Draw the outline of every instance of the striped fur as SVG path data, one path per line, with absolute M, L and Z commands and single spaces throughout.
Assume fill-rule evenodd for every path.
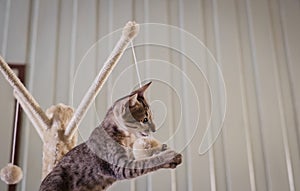
M 149 83 L 125 97 L 116 101 L 113 106 L 109 109 L 105 118 L 99 127 L 95 128 L 87 141 L 79 145 L 66 154 L 53 170 L 47 176 L 43 181 L 40 187 L 40 191 L 101 191 L 105 190 L 116 181 L 121 180 L 134 178 L 162 168 L 174 168 L 181 163 L 181 155 L 171 150 L 166 150 L 154 156 L 145 159 L 135 160 L 132 154 L 132 146 L 135 140 L 143 136 L 148 135 L 151 131 L 155 131 L 155 126 L 152 120 L 151 112 L 148 104 L 143 94 L 150 84 Z

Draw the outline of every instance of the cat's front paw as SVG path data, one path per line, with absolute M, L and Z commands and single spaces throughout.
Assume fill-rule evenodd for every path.
M 174 169 L 175 168 L 180 164 L 182 163 L 182 156 L 181 154 L 177 154 L 171 161 L 168 161 L 170 162 L 164 165 L 164 168 L 170 168 Z
M 165 159 L 166 162 L 165 163 L 162 167 L 165 168 L 175 168 L 180 164 L 182 163 L 182 155 L 171 150 L 166 150 L 164 154 L 166 158 Z
M 167 144 L 162 144 L 161 149 L 161 151 L 164 151 L 168 149 L 168 148 Z

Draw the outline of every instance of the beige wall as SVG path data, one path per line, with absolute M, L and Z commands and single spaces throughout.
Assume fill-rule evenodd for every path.
M 107 34 L 120 28 L 129 20 L 133 19 L 140 23 L 162 23 L 177 26 L 193 34 L 206 45 L 219 64 L 225 80 L 227 96 L 226 116 L 222 132 L 211 150 L 204 155 L 198 155 L 198 149 L 210 116 L 211 97 L 208 85 L 203 74 L 179 52 L 174 51 L 173 47 L 178 47 L 180 51 L 187 52 L 197 63 L 204 62 L 197 58 L 205 53 L 204 49 L 200 49 L 182 35 L 171 30 L 157 33 L 144 27 L 134 43 L 142 45 L 136 48 L 137 59 L 141 61 L 151 59 L 170 62 L 186 74 L 194 85 L 200 108 L 200 115 L 195 105 L 194 93 L 188 86 L 189 82 L 164 64 L 161 68 L 153 64 L 140 67 L 142 79 L 155 79 L 149 95 L 150 100 L 157 100 L 154 114 L 159 122 L 164 122 L 156 135 L 160 140 L 165 140 L 177 130 L 176 125 L 180 126 L 178 136 L 169 142 L 175 149 L 194 136 L 192 140 L 182 152 L 184 156 L 184 163 L 174 171 L 166 170 L 132 181 L 124 181 L 114 186 L 111 190 L 208 190 L 230 190 L 234 191 L 247 190 L 300 190 L 300 126 L 300 87 L 298 83 L 300 79 L 300 37 L 300 2 L 296 0 L 169 0 L 98 0 L 0 0 L 0 50 L 8 62 L 28 63 L 27 86 L 40 104 L 45 109 L 51 105 L 60 102 L 76 106 L 111 50 L 120 33 L 114 33 L 113 38 L 104 39 L 95 51 L 83 64 L 79 65 L 87 50 L 99 39 Z M 134 70 L 125 70 L 133 64 L 129 49 L 97 98 L 95 106 L 90 111 L 80 127 L 80 132 L 85 140 L 93 128 L 98 124 L 111 102 L 129 92 L 137 85 L 137 78 Z M 19 190 L 37 190 L 40 182 L 41 170 L 41 142 L 35 129 L 26 121 L 23 128 L 21 161 L 25 177 L 19 186 Z M 1 124 L 0 143 L 1 147 L 0 166 L 4 166 L 9 158 L 10 120 L 6 115 L 6 100 L 11 100 L 7 84 L 1 79 L 0 93 L 1 99 L 0 106 Z M 145 45 L 146 41 L 170 45 L 168 47 Z M 216 78 L 215 73 L 207 69 L 206 73 L 208 80 Z M 195 119 L 200 119 L 197 131 L 193 132 Z M 123 71 L 127 71 L 126 78 L 117 79 Z M 80 65 L 76 81 L 73 74 Z M 5 190 L 5 184 L 0 181 L 0 190 Z M 222 103 L 223 94 L 219 94 L 219 106 Z M 161 103 L 164 103 L 167 113 L 162 112 L 164 107 Z M 159 80 L 172 83 L 169 86 Z M 209 62 L 203 65 L 209 68 Z M 162 117 L 166 113 L 166 120 Z M 173 91 L 174 86 L 177 92 Z

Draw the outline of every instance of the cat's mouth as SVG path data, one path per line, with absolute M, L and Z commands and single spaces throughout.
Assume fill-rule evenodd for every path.
M 149 135 L 149 133 L 147 132 L 139 132 L 139 135 L 142 137 L 148 137 Z

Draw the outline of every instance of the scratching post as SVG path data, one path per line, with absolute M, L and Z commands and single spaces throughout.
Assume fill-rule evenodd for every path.
M 29 92 L 14 73 L 1 56 L 0 57 L 0 70 L 14 90 L 14 95 L 22 107 L 38 133 L 43 142 L 43 170 L 42 174 L 43 178 L 47 175 L 64 155 L 76 145 L 77 141 L 77 129 L 84 116 L 110 74 L 122 56 L 128 45 L 139 32 L 139 25 L 134 22 L 128 22 L 123 29 L 122 35 L 109 57 L 82 100 L 75 113 L 72 108 L 63 104 L 59 104 L 51 107 L 45 113 Z
M 45 129 L 46 131 L 46 128 L 42 128 L 43 126 L 36 116 L 36 113 L 32 110 L 30 109 L 30 105 L 26 100 L 23 95 L 24 94 L 19 93 L 18 91 L 14 90 L 14 95 L 15 97 L 18 101 L 33 125 L 37 131 L 37 132 L 42 140 L 43 142 L 43 134 Z M 48 129 L 48 126 L 47 127 Z
M 128 45 L 133 38 L 138 34 L 139 30 L 139 25 L 134 22 L 128 22 L 124 28 L 123 29 L 122 35 L 112 52 L 105 63 L 103 67 L 88 90 L 77 109 L 68 126 L 65 132 L 65 136 L 69 138 L 71 138 L 76 131 L 79 124 L 86 113 L 91 104 L 94 100 L 97 95 L 110 74 L 113 69 L 118 62 L 120 58 L 123 54 Z
M 48 118 L 43 111 L 39 105 L 33 97 L 24 86 L 17 76 L 15 74 L 1 56 L 0 57 L 0 70 L 6 79 L 17 93 L 23 97 L 24 100 L 27 104 L 29 112 L 30 111 L 33 113 L 35 120 L 39 121 L 40 126 L 35 126 L 35 127 L 38 132 L 42 132 L 47 128 L 49 127 L 50 123 L 49 119 Z
M 47 175 L 60 160 L 66 153 L 76 146 L 77 142 L 77 133 L 74 133 L 71 139 L 67 139 L 64 135 L 67 126 L 73 114 L 73 109 L 70 107 L 63 104 L 57 104 L 59 105 L 52 106 L 46 111 L 46 115 L 51 119 L 51 127 L 46 130 L 43 135 L 43 160 L 42 179 Z

